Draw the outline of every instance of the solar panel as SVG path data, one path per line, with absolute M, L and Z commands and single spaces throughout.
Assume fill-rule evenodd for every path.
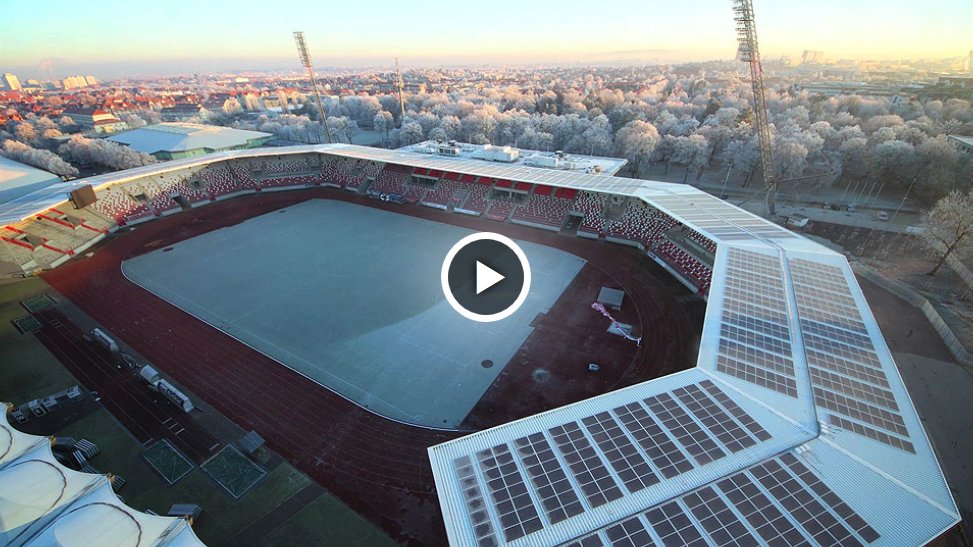
M 581 420 L 629 492 L 636 492 L 659 482 L 658 478 L 652 469 L 610 414 L 605 412 Z
M 671 478 L 692 469 L 693 465 L 678 448 L 671 439 L 641 405 L 637 403 L 631 403 L 622 407 L 617 407 L 613 411 L 660 472 L 665 478 Z
M 598 535 L 594 534 L 581 539 L 580 539 L 564 544 L 563 547 L 604 547 L 604 543 Z
M 765 441 L 771 438 L 771 434 L 769 433 L 747 413 L 731 399 L 710 380 L 704 380 L 699 384 L 707 391 L 749 431 L 760 441 Z
M 633 517 L 610 527 L 606 528 L 605 533 L 611 543 L 612 547 L 650 547 L 655 545 L 641 521 L 638 517 Z
M 718 371 L 795 398 L 797 393 L 792 356 L 790 329 L 787 313 L 787 297 L 782 280 L 783 270 L 779 257 L 738 249 L 730 249 L 726 257 L 721 323 L 716 367 Z
M 700 525 L 717 545 L 726 546 L 748 546 L 757 544 L 756 540 L 747 528 L 712 488 L 705 487 L 682 497 L 682 499 Z
M 810 543 L 794 525 L 766 496 L 747 474 L 741 472 L 717 483 L 718 487 L 730 501 L 734 507 L 760 536 L 762 540 L 772 547 L 785 546 L 810 545 Z
M 477 453 L 479 463 L 494 502 L 494 508 L 498 516 L 505 537 L 508 542 L 541 529 L 543 527 L 526 486 L 507 445 L 502 444 Z
M 526 437 L 519 438 L 515 442 L 517 452 L 530 477 L 535 491 L 540 498 L 541 504 L 552 524 L 562 521 L 567 518 L 581 513 L 584 509 L 547 440 L 540 432 Z
M 677 389 L 672 392 L 708 430 L 731 452 L 738 452 L 745 448 L 755 445 L 756 441 L 733 419 L 697 386 L 693 385 Z
M 709 546 L 700 531 L 678 503 L 674 502 L 669 502 L 648 511 L 645 515 L 664 546 L 669 547 L 698 547 Z
M 598 507 L 623 496 L 623 494 L 576 422 L 571 422 L 548 430 L 572 472 L 589 504 L 593 507 Z
M 685 412 L 668 393 L 645 399 L 646 404 L 659 419 L 665 428 L 672 433 L 676 438 L 701 465 L 726 456 L 723 450 L 718 447 L 715 441 L 706 434 Z
M 797 477 L 801 481 L 819 496 L 821 500 L 831 508 L 839 517 L 862 537 L 865 541 L 870 543 L 878 539 L 879 534 L 870 526 L 843 501 L 808 468 L 790 452 L 781 456 L 781 461 L 788 466 Z
M 910 442 L 856 422 L 834 415 L 828 415 L 830 425 L 832 425 L 892 446 L 906 451 L 911 453 L 915 453 L 914 445 Z
M 825 508 L 808 488 L 794 477 L 776 460 L 770 460 L 749 469 L 758 482 L 773 496 L 817 543 L 823 545 L 860 545 L 850 530 Z
M 454 467 L 462 489 L 467 511 L 477 543 L 482 547 L 487 547 L 497 545 L 495 533 L 483 498 L 479 483 L 476 477 L 472 462 L 469 456 L 462 456 L 454 461 Z

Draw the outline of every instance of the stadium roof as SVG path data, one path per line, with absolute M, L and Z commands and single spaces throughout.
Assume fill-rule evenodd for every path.
M 223 150 L 247 145 L 250 140 L 273 137 L 273 134 L 209 125 L 182 123 L 160 123 L 121 133 L 108 137 L 108 139 L 128 146 L 140 152 L 151 154 L 162 152 L 182 152 L 201 149 L 213 151 Z
M 7 545 L 40 545 L 81 546 L 85 545 L 170 546 L 188 547 L 204 545 L 195 535 L 187 521 L 180 518 L 156 516 L 134 510 L 121 501 L 113 491 L 109 477 L 75 471 L 61 465 L 53 455 L 49 438 L 25 434 L 12 427 L 7 420 L 5 402 L 0 404 L 0 485 L 0 543 Z
M 60 183 L 61 179 L 55 174 L 0 156 L 0 204 L 4 204 L 18 198 L 44 188 L 52 184 Z
M 735 538 L 744 543 L 795 544 L 923 544 L 960 522 L 960 517 L 933 450 L 879 328 L 846 259 L 842 255 L 690 186 L 426 155 L 341 144 L 235 151 L 154 165 L 86 179 L 99 188 L 151 175 L 225 160 L 312 152 L 538 184 L 625 195 L 641 199 L 718 243 L 696 367 L 431 447 L 429 453 L 449 540 L 456 545 L 610 544 L 627 537 L 637 544 L 725 544 Z

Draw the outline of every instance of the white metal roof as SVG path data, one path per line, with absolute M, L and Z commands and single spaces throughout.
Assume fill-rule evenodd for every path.
M 0 156 L 0 204 L 7 202 L 41 189 L 52 184 L 56 184 L 61 182 L 59 177 L 47 171 L 40 169 Z
M 91 545 L 127 545 L 138 547 L 174 545 L 185 546 L 203 546 L 185 519 L 157 516 L 133 510 L 117 497 L 107 476 L 78 472 L 63 466 L 54 458 L 49 438 L 25 434 L 12 427 L 7 420 L 7 404 L 0 403 L 0 510 L 0 544 L 13 546 L 34 545 L 82 546 Z
M 668 529 L 677 521 L 684 524 L 685 541 L 695 532 L 704 544 L 723 543 L 728 532 L 763 543 L 832 543 L 821 527 L 851 542 L 890 545 L 925 543 L 961 520 L 934 453 L 889 350 L 845 257 L 775 224 L 686 185 L 532 168 L 339 144 L 271 149 L 244 150 L 161 164 L 87 179 L 100 188 L 153 174 L 232 159 L 315 152 L 324 154 L 639 198 L 713 240 L 718 244 L 696 369 L 636 385 L 431 447 L 429 453 L 449 540 L 457 545 L 584 543 L 598 546 L 626 534 L 658 543 L 673 541 Z M 774 515 L 781 529 L 760 526 L 760 518 Z
M 201 149 L 212 150 L 222 150 L 233 147 L 246 145 L 249 140 L 272 136 L 272 134 L 210 125 L 183 123 L 160 123 L 116 134 L 107 139 L 129 146 L 140 152 L 151 154 L 163 151 L 172 152 L 182 152 Z

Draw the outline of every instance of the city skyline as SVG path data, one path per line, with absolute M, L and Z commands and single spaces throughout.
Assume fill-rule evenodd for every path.
M 27 23 L 39 13 L 78 11 L 65 0 L 49 0 L 40 4 L 6 3 L 0 21 L 0 69 L 29 77 L 60 77 L 75 73 L 92 74 L 100 78 L 241 70 L 276 70 L 299 69 L 291 38 L 293 30 L 305 30 L 316 63 L 321 67 L 385 66 L 397 55 L 408 61 L 405 66 L 638 62 L 658 63 L 730 59 L 735 53 L 736 41 L 730 3 L 725 0 L 703 0 L 690 9 L 665 10 L 651 3 L 636 5 L 620 0 L 605 0 L 596 14 L 547 1 L 523 5 L 507 0 L 489 4 L 488 25 L 470 24 L 470 10 L 434 0 L 405 6 L 380 4 L 367 11 L 345 4 L 326 11 L 310 1 L 296 1 L 278 13 L 266 14 L 230 2 L 146 4 L 105 2 L 98 11 L 80 11 L 67 18 L 48 18 L 42 26 Z M 973 4 L 960 0 L 936 0 L 922 4 L 868 0 L 849 5 L 838 0 L 827 0 L 811 5 L 758 4 L 758 30 L 765 58 L 798 57 L 803 49 L 822 50 L 829 59 L 849 58 L 881 60 L 960 57 L 972 49 L 964 30 L 973 19 Z M 626 14 L 614 21 L 613 14 Z

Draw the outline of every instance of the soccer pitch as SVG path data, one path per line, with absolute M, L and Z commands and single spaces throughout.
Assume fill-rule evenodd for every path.
M 354 402 L 388 418 L 412 424 L 442 428 L 457 427 L 529 335 L 536 314 L 547 312 L 585 264 L 580 257 L 546 246 L 518 241 L 530 261 L 533 279 L 530 294 L 521 308 L 506 320 L 481 324 L 462 317 L 448 305 L 441 291 L 440 274 L 443 259 L 452 245 L 473 231 L 341 201 L 311 200 L 214 231 L 123 262 L 125 277 L 176 306 Z M 481 365 L 486 359 L 495 364 L 490 369 Z

